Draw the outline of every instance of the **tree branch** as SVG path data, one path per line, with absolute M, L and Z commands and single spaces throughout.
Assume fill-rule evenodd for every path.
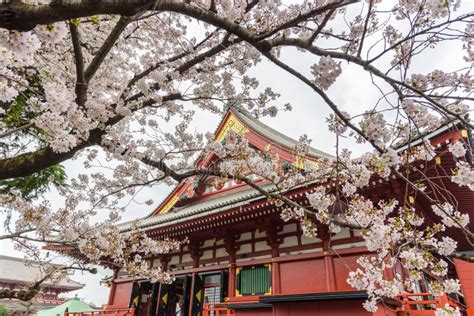
M 16 238 L 21 236 L 23 234 L 35 231 L 35 229 L 27 229 L 25 230 L 24 230 L 13 233 L 8 234 L 0 235 L 0 240 Z
M 85 77 L 86 83 L 90 81 L 97 71 L 110 50 L 114 45 L 128 24 L 132 21 L 132 17 L 121 17 L 107 37 L 103 44 L 95 55 L 93 59 L 85 71 Z
M 357 56 L 358 57 L 360 58 L 361 56 L 364 40 L 368 29 L 368 25 L 370 18 L 373 5 L 373 0 L 369 0 L 369 6 L 367 16 L 365 20 L 363 32 L 361 36 L 360 44 L 358 49 Z
M 80 36 L 78 26 L 72 22 L 70 22 L 69 25 L 73 47 L 75 60 L 76 74 L 76 84 L 75 88 L 76 98 L 76 102 L 80 107 L 84 106 L 87 100 L 87 91 L 88 87 L 87 82 L 84 71 L 84 60 L 82 52 Z
M 37 5 L 33 5 L 22 3 L 17 1 L 0 4 L 0 27 L 11 30 L 26 31 L 33 29 L 36 25 L 47 24 L 90 16 L 108 14 L 130 16 L 142 11 L 152 8 L 158 1 L 152 0 L 119 0 L 99 1 L 85 0 L 81 1 L 63 0 L 55 0 L 49 4 Z M 166 7 L 172 6 L 175 1 L 160 1 L 157 9 L 166 9 Z
M 27 129 L 35 125 L 31 122 L 26 124 L 25 124 L 16 128 L 11 129 L 7 131 L 2 134 L 0 134 L 0 139 L 6 137 L 22 130 Z

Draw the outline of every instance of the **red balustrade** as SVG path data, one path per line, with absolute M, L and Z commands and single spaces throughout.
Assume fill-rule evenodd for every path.
M 446 295 L 435 297 L 431 295 L 433 294 L 428 293 L 409 293 L 398 296 L 402 304 L 402 307 L 400 311 L 400 315 L 418 316 L 425 315 L 435 315 L 436 308 L 443 308 L 447 304 L 454 308 L 458 307 L 462 311 L 466 308 L 459 303 Z
M 232 309 L 227 308 L 225 303 L 205 303 L 203 307 L 203 316 L 231 316 L 235 315 Z

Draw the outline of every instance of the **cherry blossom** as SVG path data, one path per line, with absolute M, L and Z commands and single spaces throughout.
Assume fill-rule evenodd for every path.
M 448 146 L 449 153 L 450 151 L 453 155 L 453 156 L 457 158 L 464 157 L 466 153 L 466 150 L 464 146 L 461 141 L 460 143 L 459 141 L 457 142 Z
M 458 307 L 455 308 L 451 307 L 447 302 L 443 308 L 440 308 L 435 311 L 435 316 L 460 316 L 461 314 L 461 313 Z
M 441 205 L 432 205 L 433 212 L 440 217 L 441 217 L 442 221 L 447 227 L 451 227 L 459 225 L 463 227 L 467 226 L 469 222 L 469 215 L 461 213 L 454 208 L 450 203 L 445 203 Z
M 466 186 L 470 188 L 470 190 L 474 190 L 474 169 L 468 163 L 461 161 L 460 161 L 456 163 L 456 169 L 453 176 L 451 178 L 454 183 L 456 183 L 461 186 Z
M 340 64 L 335 61 L 329 56 L 324 56 L 320 58 L 319 62 L 311 67 L 312 73 L 314 76 L 314 81 L 321 89 L 326 90 L 334 83 L 337 77 L 341 74 L 342 70 Z

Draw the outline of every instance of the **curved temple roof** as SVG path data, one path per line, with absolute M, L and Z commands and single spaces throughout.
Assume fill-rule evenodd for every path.
M 222 141 L 229 130 L 241 133 L 245 135 L 249 141 L 249 143 L 263 151 L 269 145 L 278 148 L 279 153 L 283 155 L 280 158 L 292 163 L 298 163 L 300 158 L 312 160 L 320 159 L 327 160 L 333 160 L 335 157 L 317 149 L 309 147 L 306 157 L 295 157 L 294 151 L 299 142 L 277 131 L 261 122 L 253 115 L 242 107 L 235 105 L 228 105 L 219 125 L 214 134 L 217 141 Z M 179 199 L 179 196 L 188 188 L 189 184 L 185 184 L 184 181 L 177 185 L 173 191 L 163 201 L 148 217 L 161 216 L 172 209 Z
M 33 282 L 39 279 L 43 276 L 43 272 L 40 267 L 41 263 L 39 262 L 20 258 L 0 255 L 0 281 L 8 283 L 14 283 L 23 284 Z M 74 281 L 67 277 L 64 277 L 55 283 L 50 280 L 46 280 L 43 284 L 43 286 L 60 288 L 64 288 L 70 290 L 75 290 L 83 288 L 84 284 Z
M 237 106 L 229 106 L 230 110 L 245 125 L 271 142 L 274 142 L 289 150 L 293 150 L 298 143 L 298 141 L 287 136 L 274 129 L 263 123 L 256 118 L 249 112 L 241 107 Z M 308 152 L 308 156 L 314 158 L 323 158 L 331 160 L 335 159 L 334 156 L 317 149 L 310 147 Z
M 181 208 L 174 212 L 170 212 L 157 216 L 153 216 L 140 219 L 138 221 L 131 221 L 118 225 L 120 231 L 125 232 L 132 230 L 135 223 L 139 229 L 150 229 L 181 222 L 185 220 L 189 220 L 221 212 L 229 209 L 248 204 L 255 200 L 261 199 L 262 195 L 256 189 L 249 188 L 218 197 L 205 201 L 201 201 Z M 268 185 L 262 187 L 272 192 Z

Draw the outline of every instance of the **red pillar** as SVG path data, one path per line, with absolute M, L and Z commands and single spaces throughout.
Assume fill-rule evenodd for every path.
M 272 270 L 271 274 L 272 286 L 272 294 L 280 294 L 280 280 L 279 263 L 274 261 L 274 258 L 279 258 L 279 245 L 284 241 L 278 234 L 283 230 L 283 226 L 273 222 L 270 222 L 266 224 L 265 230 L 267 242 L 267 244 L 271 247 L 272 251 L 272 267 L 271 265 Z
M 336 284 L 335 271 L 334 262 L 331 254 L 329 250 L 329 241 L 327 240 L 323 240 L 323 251 L 325 267 L 326 281 L 326 287 L 327 291 L 336 291 Z
M 229 264 L 228 285 L 228 297 L 231 298 L 235 297 L 236 285 L 236 265 L 235 263 L 231 263 Z
M 236 245 L 236 241 L 239 237 L 239 235 L 233 232 L 228 232 L 224 235 L 223 239 L 226 251 L 229 255 L 229 259 L 228 282 L 228 298 L 235 297 L 236 287 L 236 253 L 239 248 L 240 247 Z
M 192 316 L 192 311 L 194 296 L 194 291 L 195 281 L 196 273 L 193 272 L 192 274 L 191 291 L 189 301 L 189 307 L 188 316 Z
M 272 294 L 274 295 L 279 294 L 281 293 L 280 274 L 280 270 L 279 263 L 277 262 L 272 262 L 272 286 L 273 284 L 272 290 Z
M 112 279 L 111 288 L 110 290 L 108 299 L 108 303 L 107 303 L 109 306 L 113 304 L 113 302 L 116 290 L 116 285 L 115 280 L 117 277 L 118 273 L 118 269 L 114 269 Z

